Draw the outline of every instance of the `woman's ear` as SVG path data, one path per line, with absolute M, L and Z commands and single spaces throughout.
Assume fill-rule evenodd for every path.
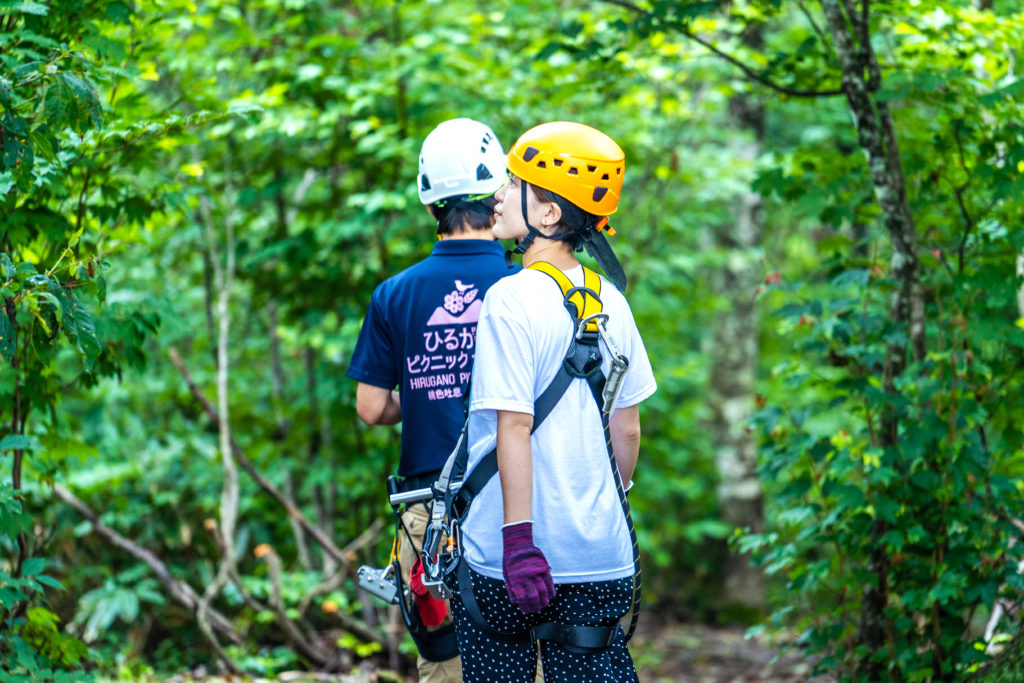
M 562 215 L 561 207 L 555 202 L 545 202 L 541 204 L 542 210 L 540 220 L 540 224 L 545 227 L 555 226 L 561 221 Z

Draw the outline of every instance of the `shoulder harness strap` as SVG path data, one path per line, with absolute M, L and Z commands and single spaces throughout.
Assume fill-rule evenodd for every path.
M 582 321 L 586 320 L 585 332 L 592 333 L 598 332 L 596 315 L 602 312 L 603 305 L 600 298 L 601 288 L 601 278 L 593 271 L 583 266 L 585 284 L 581 287 L 575 286 L 563 272 L 553 265 L 547 262 L 539 261 L 530 265 L 528 269 L 537 270 L 546 274 L 554 280 L 563 293 L 564 303 L 574 322 L 574 332 L 578 332 L 578 327 Z

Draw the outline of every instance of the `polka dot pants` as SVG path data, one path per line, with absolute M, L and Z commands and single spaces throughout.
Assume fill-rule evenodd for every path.
M 625 578 L 613 581 L 556 585 L 557 595 L 540 614 L 524 615 L 508 596 L 504 582 L 470 571 L 474 596 L 488 625 L 499 632 L 525 632 L 538 623 L 553 622 L 590 626 L 615 626 L 629 609 L 632 593 L 632 578 Z M 464 683 L 534 683 L 537 664 L 537 646 L 528 640 L 524 642 L 500 640 L 487 635 L 469 615 L 461 600 L 456 598 L 451 601 L 461 657 Z M 618 635 L 612 646 L 594 653 L 580 654 L 552 641 L 542 641 L 540 645 L 544 682 L 549 683 L 636 683 L 638 678 L 620 627 Z

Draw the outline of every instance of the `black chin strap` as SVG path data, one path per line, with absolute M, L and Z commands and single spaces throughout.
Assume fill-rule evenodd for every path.
M 571 239 L 574 235 L 568 234 L 558 236 L 546 235 L 530 224 L 527 215 L 527 192 L 529 185 L 526 181 L 522 181 L 521 202 L 521 209 L 525 225 L 528 229 L 528 233 L 525 237 L 518 241 L 515 248 L 511 253 L 525 254 L 526 251 L 537 237 L 554 241 L 565 241 Z
M 528 234 L 522 239 L 517 241 L 516 247 L 512 251 L 512 253 L 524 254 L 533 242 L 536 237 L 548 237 L 529 223 L 527 211 L 527 196 L 529 185 L 525 180 L 521 180 L 521 210 L 525 224 L 528 230 Z

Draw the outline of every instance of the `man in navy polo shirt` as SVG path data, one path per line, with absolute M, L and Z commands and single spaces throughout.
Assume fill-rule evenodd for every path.
M 420 153 L 418 183 L 420 198 L 437 222 L 438 241 L 429 257 L 381 283 L 374 291 L 347 374 L 357 381 L 357 415 L 369 425 L 390 425 L 402 422 L 401 454 L 398 469 L 402 490 L 425 488 L 434 482 L 456 442 L 465 419 L 465 406 L 475 349 L 476 326 L 484 294 L 494 282 L 520 269 L 507 263 L 503 250 L 492 234 L 494 194 L 506 181 L 506 160 L 499 141 L 487 125 L 462 117 L 439 124 L 425 139 Z M 401 518 L 410 538 L 401 538 L 399 559 L 407 584 L 430 514 L 425 505 L 411 505 Z M 420 683 L 462 681 L 457 651 L 452 659 L 436 662 L 419 658 Z

